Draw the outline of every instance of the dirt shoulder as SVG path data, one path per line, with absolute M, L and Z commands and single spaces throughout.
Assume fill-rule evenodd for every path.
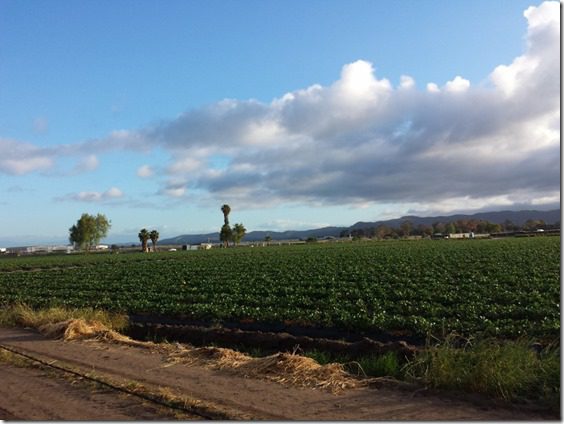
M 265 380 L 248 378 L 231 373 L 227 370 L 216 370 L 167 361 L 167 355 L 160 350 L 94 341 L 65 341 L 48 339 L 33 330 L 0 328 L 0 344 L 44 361 L 75 370 L 97 375 L 125 386 L 136 385 L 186 398 L 196 404 L 200 403 L 210 410 L 220 411 L 228 417 L 246 419 L 290 420 L 535 420 L 556 418 L 537 413 L 501 407 L 481 401 L 477 403 L 423 392 L 401 390 L 390 387 L 359 387 L 345 390 L 336 395 L 324 390 L 296 387 Z M 129 410 L 127 405 L 111 403 L 128 400 L 109 394 L 105 397 L 100 389 L 83 392 L 84 388 L 66 382 L 54 381 L 52 377 L 37 370 L 3 365 L 0 369 L 0 379 L 10 383 L 1 385 L 0 400 L 0 417 L 3 413 L 6 419 L 127 419 Z M 91 418 L 88 411 L 99 413 L 108 410 L 106 417 Z M 138 413 L 128 417 L 137 419 L 152 419 Z M 23 413 L 28 410 L 37 411 L 33 417 Z M 60 403 L 45 395 L 60 396 Z M 60 415 L 61 408 L 66 409 L 67 416 Z M 143 414 L 151 414 L 150 410 L 143 410 Z M 153 419 L 165 418 L 154 414 Z M 120 412 L 124 418 L 117 418 Z
M 200 417 L 180 412 L 144 401 L 138 398 L 118 393 L 111 389 L 77 378 L 70 378 L 59 373 L 42 369 L 16 366 L 0 362 L 0 420 L 89 420 L 93 421 L 104 420 L 120 421 L 125 420 L 164 420 L 179 419 L 183 420 L 200 419 Z

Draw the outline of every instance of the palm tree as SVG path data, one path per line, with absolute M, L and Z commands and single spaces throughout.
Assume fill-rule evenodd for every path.
M 138 236 L 141 242 L 142 246 L 142 250 L 143 252 L 147 252 L 148 251 L 147 247 L 148 241 L 150 238 L 150 233 L 144 228 L 139 232 Z
M 152 230 L 149 235 L 149 237 L 152 243 L 153 247 L 153 251 L 156 252 L 156 245 L 159 238 L 159 232 L 155 230 Z
M 228 204 L 224 204 L 221 208 L 222 213 L 223 211 L 224 217 L 224 225 L 229 225 L 229 222 L 228 217 L 231 210 L 230 206 Z
M 233 232 L 230 226 L 225 224 L 221 227 L 220 234 L 220 241 L 224 243 L 224 247 L 228 247 L 229 245 L 229 240 L 230 242 L 233 238 Z

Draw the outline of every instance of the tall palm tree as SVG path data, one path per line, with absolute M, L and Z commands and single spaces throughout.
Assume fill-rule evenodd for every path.
M 224 204 L 221 208 L 222 213 L 223 211 L 224 217 L 224 225 L 229 225 L 229 222 L 228 217 L 231 210 L 230 206 L 228 204 Z
M 224 224 L 221 229 L 220 232 L 220 241 L 223 242 L 224 247 L 228 247 L 229 245 L 229 241 L 233 241 L 233 232 L 230 226 Z
M 152 243 L 153 247 L 153 251 L 156 252 L 156 245 L 159 238 L 159 232 L 155 230 L 152 230 L 149 235 L 149 237 Z
M 150 233 L 144 228 L 139 232 L 138 236 L 141 242 L 142 246 L 142 250 L 143 252 L 147 252 L 148 251 L 147 247 L 148 241 L 150 238 Z

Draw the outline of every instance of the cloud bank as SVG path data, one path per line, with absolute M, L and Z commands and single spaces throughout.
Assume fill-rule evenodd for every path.
M 543 198 L 554 199 L 559 190 L 560 154 L 559 79 L 559 3 L 546 2 L 538 7 L 531 7 L 523 13 L 528 22 L 526 51 L 510 64 L 497 66 L 490 75 L 488 83 L 474 87 L 460 75 L 440 86 L 431 82 L 425 90 L 418 90 L 412 77 L 402 76 L 399 86 L 393 87 L 391 82 L 377 77 L 371 64 L 365 61 L 358 61 L 344 66 L 339 80 L 327 87 L 316 85 L 284 95 L 268 104 L 251 101 L 226 100 L 207 108 L 188 112 L 178 118 L 145 131 L 143 136 L 173 151 L 177 160 L 168 168 L 171 174 L 187 178 L 191 186 L 208 191 L 218 198 L 243 202 L 311 202 L 332 204 L 374 202 L 407 202 L 422 203 L 464 199 L 482 204 L 490 201 L 508 204 Z M 221 154 L 230 157 L 229 165 L 222 169 L 211 169 L 205 164 L 209 158 Z
M 441 85 L 431 81 L 421 90 L 411 76 L 403 75 L 397 85 L 376 75 L 372 63 L 362 60 L 345 65 L 338 80 L 328 86 L 315 85 L 285 94 L 268 104 L 255 101 L 225 100 L 144 129 L 116 132 L 103 139 L 62 147 L 60 152 L 46 152 L 27 144 L 14 145 L 12 141 L 0 140 L 0 150 L 10 150 L 0 161 L 0 172 L 18 174 L 49 168 L 57 154 L 98 154 L 103 150 L 163 148 L 173 158 L 161 176 L 161 195 L 178 198 L 193 190 L 212 199 L 244 205 L 303 204 L 338 204 L 395 203 L 430 205 L 485 205 L 537 204 L 558 200 L 560 191 L 560 37 L 559 2 L 546 2 L 523 12 L 528 23 L 525 52 L 511 63 L 498 66 L 490 74 L 485 84 L 475 85 L 459 74 Z M 155 168 L 146 164 L 138 170 L 139 177 L 150 177 Z M 227 158 L 222 166 L 215 166 L 217 157 Z M 19 159 L 24 156 L 31 160 L 24 163 Z

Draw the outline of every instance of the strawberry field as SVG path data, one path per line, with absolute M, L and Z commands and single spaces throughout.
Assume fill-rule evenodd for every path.
M 0 259 L 0 304 L 23 302 L 34 307 L 57 305 L 98 308 L 135 314 L 149 314 L 198 320 L 210 323 L 243 322 L 295 325 L 347 330 L 360 333 L 374 331 L 423 337 L 430 332 L 439 335 L 454 331 L 467 335 L 481 334 L 512 338 L 521 336 L 552 337 L 560 333 L 560 237 L 535 237 L 519 239 L 450 241 L 396 241 L 353 243 L 337 243 L 136 254 L 99 254 Z

